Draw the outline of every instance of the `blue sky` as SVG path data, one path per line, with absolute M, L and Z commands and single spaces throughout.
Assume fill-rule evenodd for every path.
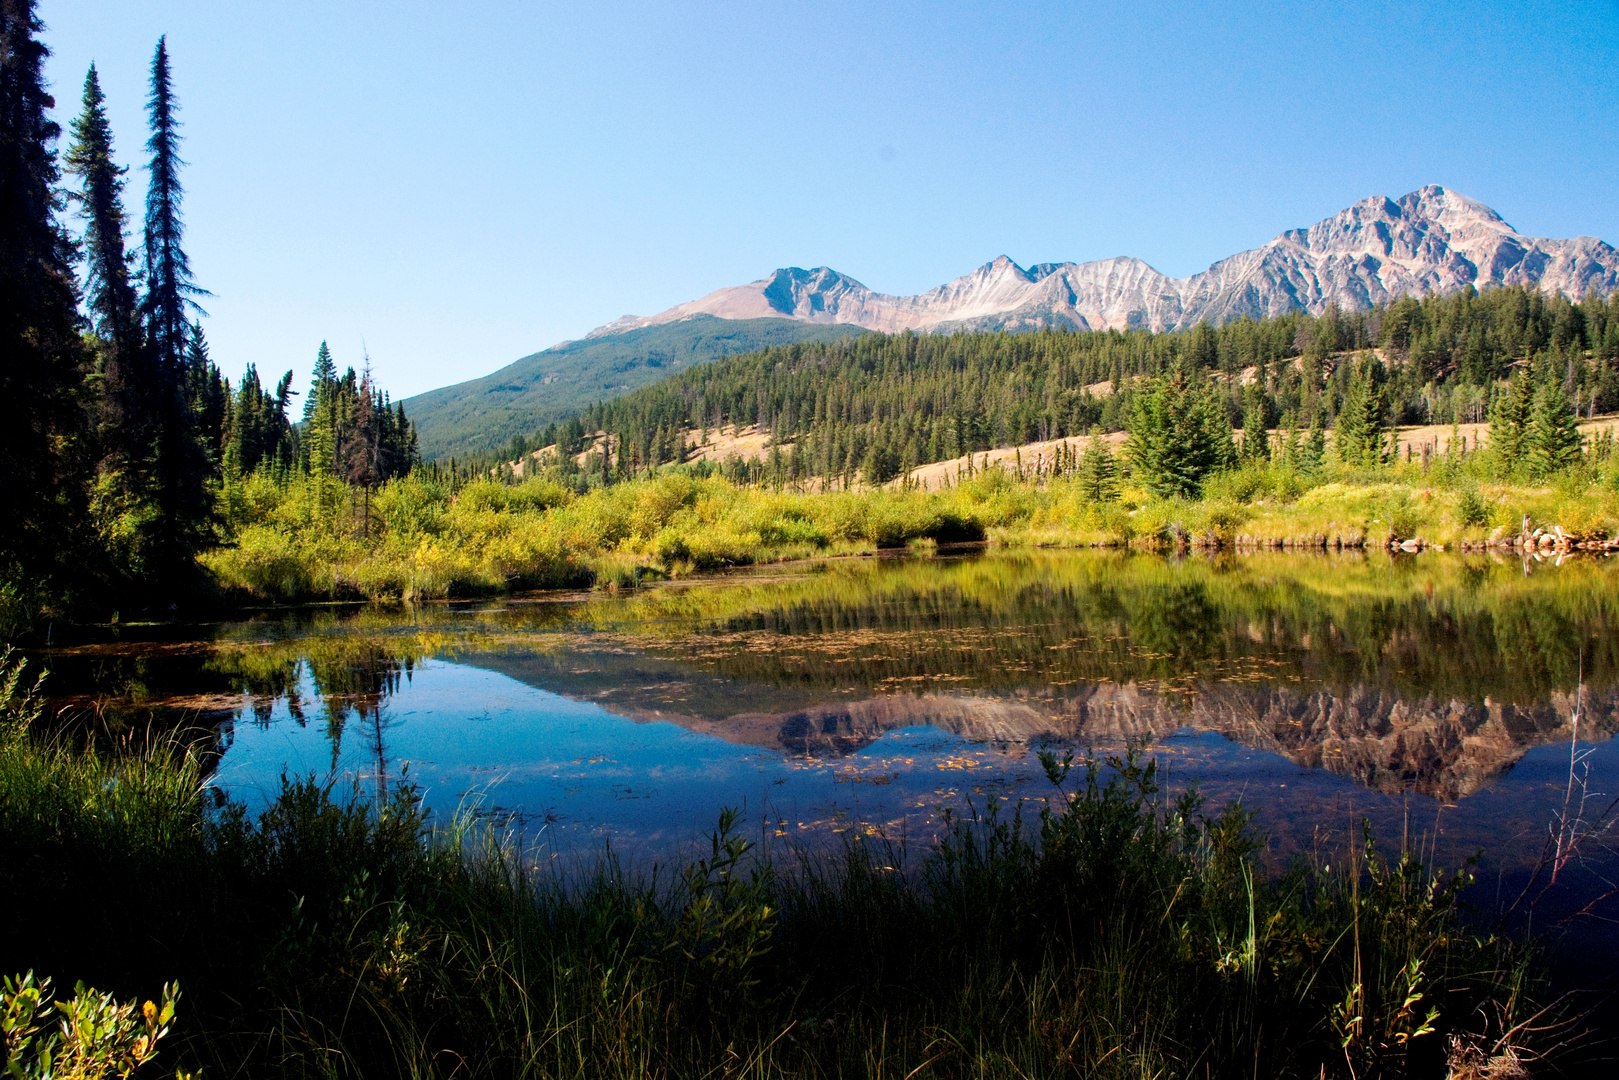
M 188 246 L 199 283 L 213 292 L 205 322 L 219 363 L 233 379 L 252 362 L 269 381 L 291 367 L 303 378 L 323 337 L 344 365 L 368 351 L 381 382 L 399 397 L 474 377 L 626 313 L 647 314 L 786 265 L 829 265 L 887 293 L 916 293 L 1005 254 L 1022 264 L 1133 255 L 1179 276 L 1368 197 L 1440 183 L 1490 204 L 1526 234 L 1618 238 L 1619 2 L 1416 4 L 615 3 L 197 2 L 190 0 L 40 0 L 60 120 L 76 114 L 87 64 L 98 64 L 124 164 L 143 161 L 145 78 L 156 37 L 168 34 L 186 135 Z M 144 176 L 131 169 L 130 207 L 138 213 Z

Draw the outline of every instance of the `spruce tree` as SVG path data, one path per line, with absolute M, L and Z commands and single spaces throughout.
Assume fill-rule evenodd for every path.
M 1526 373 L 1521 370 L 1513 374 L 1504 393 L 1498 393 L 1491 407 L 1488 450 L 1498 476 L 1507 477 L 1524 464 L 1527 447 L 1525 439 L 1530 421 L 1533 401 L 1532 382 Z
M 1580 459 L 1583 440 L 1569 400 L 1560 382 L 1548 379 L 1535 393 L 1531 409 L 1531 418 L 1524 437 L 1526 455 L 1531 475 L 1539 481 L 1575 463 Z
M 81 113 L 71 126 L 73 142 L 64 159 L 67 172 L 80 180 L 80 190 L 72 195 L 86 224 L 82 245 L 86 268 L 86 300 L 95 330 L 117 355 L 130 356 L 138 350 L 140 342 L 136 292 L 132 283 L 126 242 L 127 218 L 122 201 L 126 169 L 113 163 L 112 136 L 96 68 L 92 63 L 86 76 Z
M 1381 362 L 1373 358 L 1361 357 L 1349 374 L 1348 389 L 1333 432 L 1334 447 L 1341 462 L 1352 467 L 1374 467 L 1386 463 L 1389 455 L 1387 433 L 1387 403 L 1384 387 L 1386 372 Z
M 213 506 L 208 484 L 212 470 L 211 456 L 197 428 L 191 395 L 203 380 L 193 383 L 189 365 L 192 330 L 188 315 L 196 306 L 193 298 L 202 293 L 191 278 L 189 263 L 181 244 L 183 238 L 178 123 L 165 38 L 160 38 L 153 60 L 148 111 L 151 133 L 146 147 L 151 154 L 145 220 L 145 292 L 141 307 L 146 334 L 156 435 L 151 487 L 160 522 L 158 537 L 167 574 L 180 571 L 205 539 Z
M 7 609 L 28 593 L 41 600 L 64 585 L 62 578 L 87 564 L 73 558 L 82 530 L 85 482 L 81 408 L 83 351 L 69 241 L 53 219 L 57 167 L 53 145 L 60 131 L 46 113 L 55 103 L 46 90 L 42 68 L 49 49 L 36 38 L 41 29 L 33 0 L 0 0 L 0 602 Z M 11 622 L 12 611 L 0 610 L 0 622 Z
M 101 528 L 126 536 L 126 558 L 140 562 L 169 530 L 151 511 L 156 499 L 156 448 L 163 444 L 164 381 L 155 370 L 145 340 L 125 239 L 127 219 L 122 202 L 125 170 L 114 163 L 112 152 L 112 135 L 96 68 L 92 65 L 86 76 L 81 113 L 71 126 L 73 141 L 64 159 L 68 172 L 79 180 L 79 190 L 70 194 L 84 222 L 85 293 L 94 339 L 100 393 L 93 400 L 100 475 L 95 491 L 95 514 L 105 520 Z
M 218 368 L 213 362 L 201 323 L 197 321 L 191 325 L 187 353 L 187 398 L 191 404 L 196 435 L 207 455 L 211 467 L 217 467 L 222 449 L 226 414 L 228 410 L 229 389 Z
M 146 147 L 151 154 L 145 218 L 145 265 L 146 293 L 143 306 L 148 340 L 160 369 L 174 379 L 184 366 L 190 311 L 196 307 L 195 298 L 204 293 L 193 280 L 188 258 L 182 246 L 184 227 L 181 206 L 183 191 L 180 175 L 178 104 L 173 95 L 171 72 L 165 37 L 158 41 L 151 68 L 151 89 L 147 104 L 151 131 Z
M 304 431 L 303 444 L 307 457 L 303 464 L 308 472 L 320 474 L 332 473 L 336 470 L 338 442 L 338 384 L 335 365 L 327 344 L 323 339 L 319 347 L 304 410 Z
M 1185 368 L 1178 368 L 1168 376 L 1156 379 L 1134 397 L 1126 449 L 1135 472 L 1152 493 L 1161 497 L 1196 498 L 1204 482 L 1213 472 L 1230 464 L 1236 457 L 1230 428 L 1221 405 L 1212 393 L 1193 390 Z
M 1093 429 L 1091 436 L 1078 462 L 1077 474 L 1080 488 L 1085 497 L 1092 502 L 1104 503 L 1114 501 L 1119 496 L 1118 465 L 1110 447 L 1099 427 Z
M 1256 462 L 1268 461 L 1271 457 L 1268 431 L 1268 412 L 1266 396 L 1262 385 L 1256 382 L 1244 388 L 1243 399 L 1243 433 L 1241 456 L 1245 461 Z

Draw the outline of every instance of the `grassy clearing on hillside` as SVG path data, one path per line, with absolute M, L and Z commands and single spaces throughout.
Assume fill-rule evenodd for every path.
M 1238 537 L 1260 541 L 1326 537 L 1351 545 L 1417 537 L 1441 545 L 1487 538 L 1496 528 L 1515 533 L 1523 517 L 1582 536 L 1619 534 L 1619 471 L 1613 462 L 1570 469 L 1545 486 L 1493 483 L 1477 459 L 1443 458 L 1427 467 L 1412 463 L 1367 471 L 1306 472 L 1259 464 L 1216 476 L 1198 501 L 1156 498 L 1127 481 L 1118 499 L 1089 499 L 1081 480 L 1065 477 L 1021 480 L 996 468 L 942 491 L 860 489 L 809 494 L 696 477 L 677 470 L 580 494 L 539 477 L 513 485 L 483 480 L 455 488 L 420 475 L 391 481 L 367 496 L 329 477 L 298 477 L 281 484 L 262 472 L 225 491 L 221 499 L 231 544 L 203 555 L 204 564 L 230 592 L 263 601 L 286 602 L 320 598 L 441 598 L 528 588 L 632 584 L 644 577 L 787 559 L 847 554 L 920 542 L 986 539 L 999 545 L 1165 547 L 1190 541 L 1230 546 Z
M 125 999 L 177 980 L 183 995 L 169 1063 L 229 1076 L 450 1076 L 1342 1077 L 1443 1075 L 1448 1065 L 1512 1065 L 1522 1052 L 1535 984 L 1523 948 L 1468 928 L 1456 898 L 1469 875 L 1436 872 L 1409 853 L 1387 858 L 1367 840 L 1278 870 L 1261 864 L 1243 810 L 1206 811 L 1193 796 L 1167 800 L 1150 759 L 1044 760 L 1054 787 L 1034 817 L 960 816 L 938 847 L 918 853 L 855 840 L 833 853 L 754 850 L 735 815 L 723 815 L 707 852 L 656 878 L 629 874 L 609 857 L 571 875 L 540 869 L 518 837 L 427 819 L 409 787 L 382 803 L 342 800 L 314 781 L 292 780 L 259 816 L 211 797 L 183 746 L 147 745 L 99 755 L 29 731 L 27 701 L 8 693 L 0 732 L 0 889 L 28 900 L 26 917 L 0 923 L 0 957 L 63 986 L 82 978 Z

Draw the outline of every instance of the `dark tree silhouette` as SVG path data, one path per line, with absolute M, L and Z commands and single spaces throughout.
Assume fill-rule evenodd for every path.
M 177 371 L 184 366 L 191 311 L 196 308 L 195 297 L 206 294 L 193 281 L 188 257 L 182 246 L 184 228 L 181 207 L 183 188 L 180 178 L 178 103 L 174 99 L 166 38 L 159 39 L 152 65 L 148 111 L 151 133 L 145 148 L 151 153 L 145 219 L 145 263 L 146 291 L 144 309 L 148 339 L 160 367 Z
M 145 220 L 145 294 L 142 307 L 152 368 L 154 414 L 157 418 L 153 491 L 162 527 L 161 546 L 168 549 L 162 563 L 186 563 L 204 541 L 213 505 L 207 486 L 211 468 L 210 456 L 196 428 L 192 395 L 204 380 L 192 381 L 189 364 L 190 312 L 198 309 L 194 298 L 205 293 L 194 283 L 183 244 L 178 121 L 165 38 L 160 38 L 153 58 L 148 111 L 151 133 L 146 147 L 151 154 Z
M 32 0 L 0 0 L 0 574 L 24 588 L 42 588 L 69 555 L 85 499 L 82 469 L 82 366 L 84 359 L 69 242 L 53 219 L 58 171 L 52 146 L 60 130 L 46 115 L 55 103 L 44 87 L 42 64 L 49 51 L 37 37 L 42 28 Z

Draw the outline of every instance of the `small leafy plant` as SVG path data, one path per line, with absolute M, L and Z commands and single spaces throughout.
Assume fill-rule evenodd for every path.
M 172 983 L 164 985 L 160 1002 L 121 1003 L 113 996 L 78 983 L 70 1001 L 55 1000 L 49 978 L 37 979 L 32 971 L 20 976 L 7 976 L 0 984 L 0 1035 L 4 1038 L 3 1067 L 9 1080 L 103 1080 L 108 1077 L 128 1078 L 156 1056 L 158 1043 L 171 1031 L 180 994 L 178 987 Z

